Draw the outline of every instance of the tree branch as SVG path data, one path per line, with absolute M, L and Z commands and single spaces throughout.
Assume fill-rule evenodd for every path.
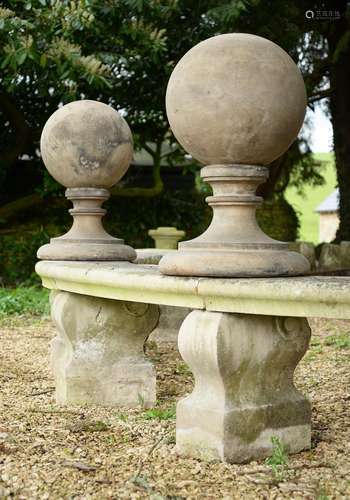
M 308 98 L 308 103 L 311 104 L 322 99 L 326 98 L 330 96 L 333 90 L 331 88 L 327 88 L 327 89 L 320 91 L 313 95 Z
M 147 152 L 148 152 L 153 158 L 156 153 L 153 149 L 148 146 L 147 143 L 143 143 L 142 146 L 143 149 Z

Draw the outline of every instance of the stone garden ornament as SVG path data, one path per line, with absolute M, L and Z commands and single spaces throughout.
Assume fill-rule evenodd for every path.
M 46 287 L 52 288 L 51 311 L 59 333 L 52 344 L 52 362 L 56 384 L 56 399 L 59 404 L 78 404 L 137 407 L 142 400 L 147 407 L 156 404 L 156 373 L 143 351 L 144 341 L 157 326 L 159 315 L 158 304 L 193 308 L 180 327 L 178 343 L 181 355 L 194 376 L 194 392 L 178 401 L 176 415 L 176 445 L 179 453 L 197 458 L 242 462 L 268 456 L 272 453 L 272 437 L 277 437 L 292 453 L 311 447 L 311 410 L 309 401 L 294 387 L 293 372 L 308 347 L 310 335 L 306 314 L 321 316 L 328 310 L 332 317 L 347 306 L 346 318 L 350 313 L 348 284 L 309 278 L 288 279 L 220 279 L 230 277 L 265 277 L 302 274 L 309 269 L 308 259 L 288 249 L 287 244 L 272 240 L 261 231 L 255 219 L 255 208 L 262 200 L 255 195 L 256 187 L 267 179 L 269 163 L 285 152 L 298 133 L 304 118 L 306 99 L 303 81 L 297 67 L 286 53 L 270 41 L 249 34 L 228 34 L 209 39 L 192 48 L 178 64 L 171 77 L 167 93 L 167 111 L 174 134 L 191 155 L 206 165 L 200 173 L 213 187 L 213 195 L 207 199 L 214 211 L 213 220 L 206 232 L 194 240 L 180 243 L 180 250 L 167 250 L 159 264 L 163 274 L 199 277 L 165 276 L 160 274 L 157 267 L 127 262 L 52 262 L 75 260 L 133 260 L 136 256 L 134 250 L 105 233 L 101 224 L 101 202 L 108 197 L 107 189 L 117 182 L 126 171 L 132 156 L 131 131 L 118 113 L 106 105 L 90 101 L 81 101 L 62 107 L 48 121 L 42 134 L 42 155 L 49 172 L 67 188 L 67 197 L 74 201 L 72 230 L 39 250 L 39 258 L 47 260 L 35 266 Z
M 127 123 L 116 110 L 100 102 L 88 100 L 82 100 L 67 104 L 56 111 L 48 120 L 43 130 L 41 138 L 41 154 L 46 167 L 54 179 L 67 188 L 66 197 L 73 202 L 73 207 L 70 211 L 74 221 L 71 229 L 63 236 L 51 239 L 49 244 L 42 246 L 38 252 L 38 258 L 48 260 L 68 260 L 131 261 L 136 258 L 136 252 L 131 247 L 124 245 L 124 241 L 111 236 L 104 230 L 101 220 L 107 211 L 101 208 L 101 204 L 109 198 L 109 188 L 116 184 L 126 172 L 133 157 L 133 144 L 131 131 Z
M 234 33 L 220 35 L 203 41 L 188 51 L 178 63 L 170 77 L 166 97 L 167 114 L 172 131 L 179 142 L 189 154 L 205 165 L 201 170 L 201 178 L 212 186 L 214 194 L 205 199 L 213 209 L 213 219 L 207 230 L 195 239 L 179 243 L 179 251 L 165 255 L 160 262 L 160 271 L 164 274 L 190 276 L 251 277 L 301 275 L 309 270 L 309 263 L 305 257 L 288 249 L 288 244 L 274 240 L 264 234 L 256 222 L 255 209 L 263 200 L 255 194 L 257 187 L 267 179 L 269 174 L 268 165 L 286 151 L 295 139 L 303 123 L 307 103 L 304 83 L 298 68 L 288 54 L 273 42 L 254 35 Z

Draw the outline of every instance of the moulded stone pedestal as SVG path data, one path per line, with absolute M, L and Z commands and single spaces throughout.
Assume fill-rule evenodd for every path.
M 178 402 L 177 408 L 176 439 L 178 451 L 182 454 L 204 459 L 215 459 L 238 463 L 269 456 L 272 450 L 271 437 L 276 436 L 287 446 L 290 452 L 297 452 L 310 447 L 311 436 L 310 423 L 311 414 L 309 402 L 293 385 L 293 374 L 296 366 L 306 351 L 311 332 L 305 318 L 292 318 L 198 311 L 192 311 L 184 321 L 179 334 L 179 349 L 183 358 L 192 370 L 195 378 L 195 384 L 192 394 Z
M 113 237 L 106 232 L 102 224 L 102 217 L 106 214 L 106 210 L 101 208 L 101 204 L 110 197 L 109 191 L 101 188 L 70 188 L 66 190 L 66 197 L 73 202 L 74 208 L 69 210 L 70 213 L 73 217 L 73 224 L 70 230 L 62 236 L 50 239 L 50 243 L 40 247 L 37 253 L 38 258 L 46 260 L 91 261 L 133 261 L 136 257 L 136 253 L 134 249 L 124 243 L 123 239 Z
M 251 277 L 296 276 L 309 271 L 310 265 L 307 259 L 299 253 L 288 250 L 288 243 L 276 241 L 264 234 L 257 223 L 255 214 L 256 208 L 263 200 L 255 194 L 257 186 L 265 181 L 268 176 L 268 168 L 257 165 L 210 165 L 201 169 L 201 177 L 213 187 L 213 195 L 206 198 L 207 203 L 213 208 L 213 217 L 211 223 L 204 233 L 192 240 L 181 242 L 177 252 L 165 254 L 159 262 L 159 269 L 163 274 L 187 276 L 225 277 Z
M 149 236 L 155 241 L 155 247 L 158 249 L 177 249 L 178 241 L 184 237 L 186 233 L 181 230 L 179 230 L 175 227 L 159 227 L 156 229 L 152 229 L 148 231 Z
M 269 174 L 268 165 L 283 154 L 294 141 L 303 122 L 307 103 L 305 87 L 300 71 L 287 53 L 270 41 L 254 35 L 242 33 L 227 33 L 203 41 L 190 49 L 177 64 L 169 80 L 166 95 L 166 106 L 169 123 L 173 133 L 186 152 L 205 166 L 201 170 L 201 178 L 212 187 L 213 194 L 205 199 L 213 210 L 213 218 L 205 232 L 192 240 L 181 242 L 177 253 L 164 255 L 159 264 L 160 272 L 167 275 L 218 277 L 251 277 L 296 276 L 309 271 L 311 265 L 303 255 L 288 250 L 288 245 L 269 238 L 258 226 L 255 215 L 256 209 L 263 199 L 256 195 L 258 186 L 266 182 Z
M 61 107 L 52 114 L 44 126 L 41 138 L 41 153 L 46 168 L 56 181 L 67 187 L 66 196 L 74 205 L 69 211 L 73 218 L 73 224 L 70 230 L 62 236 L 51 239 L 49 244 L 43 245 L 37 253 L 39 259 L 48 260 L 87 261 L 133 261 L 136 257 L 136 252 L 121 239 L 112 237 L 103 229 L 102 220 L 107 211 L 100 206 L 109 198 L 110 193 L 108 189 L 115 185 L 126 172 L 133 157 L 133 143 L 131 131 L 127 123 L 121 115 L 111 107 L 98 101 L 78 100 Z
M 116 301 L 67 292 L 53 291 L 51 297 L 51 310 L 53 320 L 57 327 L 58 335 L 52 341 L 51 359 L 56 385 L 56 399 L 58 404 L 81 404 L 111 406 L 138 406 L 141 397 L 145 406 L 152 406 L 156 401 L 156 382 L 154 366 L 144 357 L 143 346 L 145 341 L 158 322 L 159 311 L 156 305 L 123 301 Z

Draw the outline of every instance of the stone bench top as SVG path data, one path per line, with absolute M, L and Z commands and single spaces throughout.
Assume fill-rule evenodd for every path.
M 350 319 L 350 277 L 329 277 L 319 276 L 268 278 L 192 278 L 161 275 L 156 265 L 145 265 L 126 262 L 91 262 L 41 261 L 36 264 L 36 272 L 41 276 L 44 287 L 92 296 L 120 300 L 203 309 L 211 311 L 283 316 L 336 318 L 341 319 Z

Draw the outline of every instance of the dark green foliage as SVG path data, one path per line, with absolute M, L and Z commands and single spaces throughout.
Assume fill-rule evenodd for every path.
M 211 217 L 211 210 L 205 202 L 203 197 L 194 192 L 190 193 L 173 192 L 175 193 L 164 192 L 159 196 L 152 198 L 135 198 L 131 200 L 119 198 L 113 198 L 109 203 L 109 213 L 104 227 L 114 235 L 123 237 L 127 243 L 137 248 L 150 247 L 154 246 L 154 242 L 147 234 L 149 229 L 156 228 L 160 226 L 173 226 L 186 231 L 186 239 L 191 239 L 204 231 L 209 224 Z
M 30 287 L 19 287 L 15 289 L 0 288 L 0 315 L 11 315 L 28 314 L 36 316 L 49 315 L 49 302 L 48 298 L 49 292 L 45 289 Z
M 294 241 L 298 238 L 299 221 L 296 213 L 291 205 L 282 197 L 281 197 L 271 201 L 265 201 L 263 205 L 257 211 L 257 219 L 260 226 L 264 232 L 273 238 L 282 241 Z
M 205 202 L 203 197 L 194 192 L 164 192 L 159 196 L 152 198 L 135 198 L 131 200 L 123 198 L 112 198 L 106 206 L 108 210 L 108 214 L 104 223 L 105 227 L 114 236 L 124 238 L 125 242 L 136 248 L 152 247 L 154 242 L 148 235 L 148 230 L 160 226 L 176 226 L 186 231 L 188 238 L 192 238 L 200 234 L 208 226 L 211 216 L 211 211 Z M 0 235 L 0 283 L 7 286 L 39 284 L 39 280 L 34 271 L 36 260 L 36 253 L 39 247 L 48 242 L 49 238 L 64 234 L 70 227 L 72 220 L 67 211 L 69 204 L 62 200 L 58 200 L 56 206 L 47 208 L 45 204 L 35 213 L 28 214 L 28 223 L 24 217 L 16 231 L 6 235 Z
M 211 210 L 204 201 L 204 197 L 194 192 L 176 192 L 172 193 L 164 192 L 159 196 L 152 198 L 132 199 L 114 198 L 107 204 L 108 214 L 104 225 L 111 234 L 117 237 L 123 237 L 127 243 L 136 248 L 152 247 L 154 243 L 147 233 L 149 229 L 161 226 L 173 226 L 186 231 L 186 239 L 191 239 L 202 233 L 210 223 L 211 217 Z M 70 226 L 72 220 L 67 212 L 65 202 L 61 206 L 48 210 L 43 209 L 36 214 L 35 218 L 30 214 L 31 226 L 29 230 L 25 225 L 19 227 L 17 232 L 0 237 L 0 277 L 2 284 L 7 286 L 39 284 L 39 280 L 34 271 L 37 249 L 52 237 L 64 234 Z M 293 241 L 297 238 L 299 225 L 297 217 L 293 209 L 282 197 L 274 201 L 267 201 L 257 212 L 257 218 L 262 229 L 271 237 L 284 241 Z
M 5 285 L 29 285 L 41 283 L 34 271 L 34 267 L 36 260 L 36 252 L 40 246 L 48 242 L 49 237 L 45 230 L 40 226 L 31 230 L 26 230 L 22 226 L 14 233 L 0 235 L 0 284 Z

